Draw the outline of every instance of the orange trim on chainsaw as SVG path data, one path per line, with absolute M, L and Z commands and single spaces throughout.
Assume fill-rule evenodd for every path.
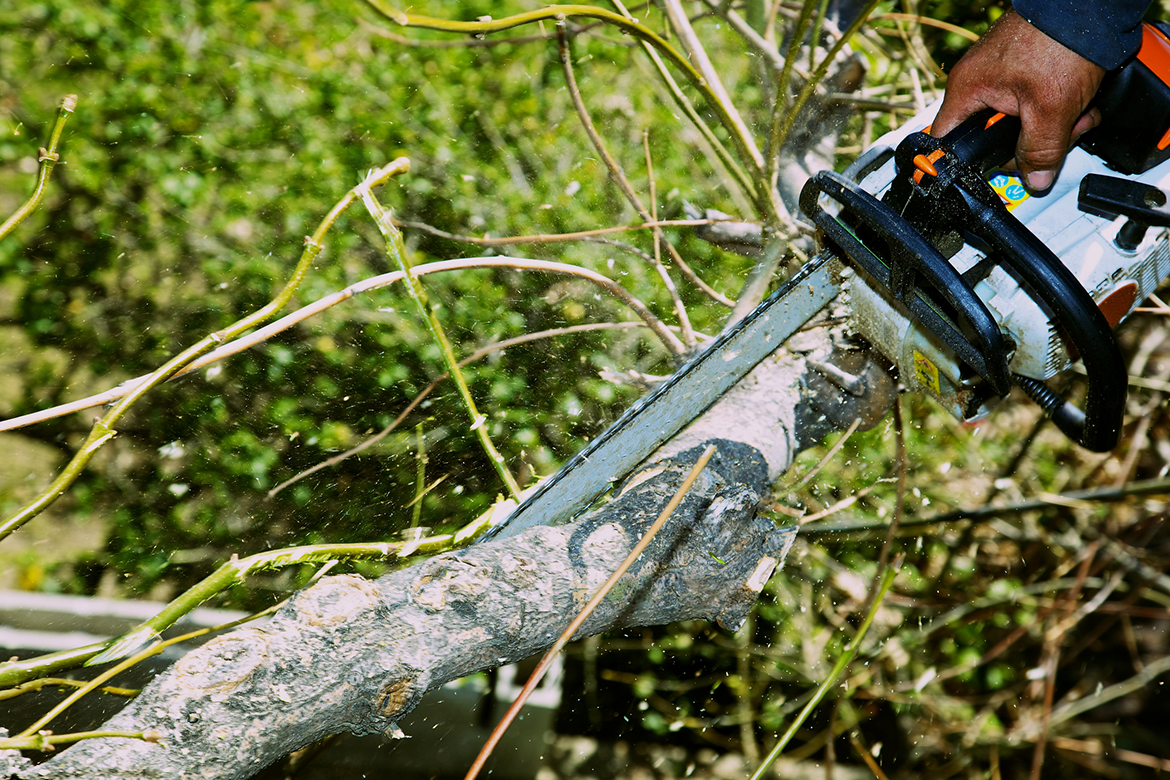
M 1142 28 L 1143 36 L 1142 44 L 1137 55 L 1138 60 L 1148 67 L 1154 74 L 1166 84 L 1170 86 L 1170 39 L 1153 25 L 1143 23 Z
M 921 154 L 917 155 L 913 158 L 913 163 L 917 169 L 913 175 L 914 183 L 921 184 L 924 174 L 929 174 L 930 176 L 937 177 L 937 170 L 933 164 L 946 155 L 944 149 L 937 149 L 926 156 Z
M 919 171 L 933 176 L 937 176 L 937 170 L 927 158 L 926 156 L 920 154 L 913 157 L 913 162 Z
M 1127 281 L 1118 285 L 1111 291 L 1098 303 L 1098 307 L 1112 328 L 1116 328 L 1119 323 L 1130 311 L 1135 303 L 1137 291 L 1137 284 L 1132 281 Z
M 984 127 L 985 131 L 991 127 L 1006 116 L 1004 112 L 998 112 L 988 119 Z
M 1156 148 L 1160 151 L 1165 150 L 1170 144 L 1170 127 L 1168 127 L 1165 133 L 1159 141 Z

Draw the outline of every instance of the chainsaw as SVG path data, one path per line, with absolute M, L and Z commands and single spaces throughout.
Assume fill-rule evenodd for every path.
M 1120 437 L 1128 374 L 1113 330 L 1170 274 L 1167 193 L 1170 189 L 1170 31 L 1145 24 L 1141 51 L 1128 65 L 1108 75 L 1095 99 L 1103 120 L 1070 151 L 1052 188 L 1041 196 L 1027 192 L 1018 177 L 999 168 L 1012 159 L 1021 124 L 1017 118 L 985 110 L 940 139 L 927 134 L 937 105 L 882 138 L 841 173 L 825 171 L 812 176 L 801 193 L 800 208 L 816 226 L 825 249 L 752 312 L 627 412 L 481 538 L 510 536 L 535 525 L 553 525 L 570 520 L 696 417 L 838 295 L 846 295 L 851 328 L 896 368 L 906 388 L 926 391 L 957 418 L 971 423 L 982 419 L 1018 385 L 1072 441 L 1091 451 L 1111 451 Z M 1045 383 L 1080 360 L 1088 382 L 1080 407 Z

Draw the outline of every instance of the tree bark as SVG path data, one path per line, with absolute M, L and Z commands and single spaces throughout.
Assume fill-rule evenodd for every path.
M 580 637 L 617 629 L 692 619 L 716 620 L 725 630 L 735 631 L 791 545 L 796 531 L 757 516 L 756 509 L 771 479 L 786 470 L 803 439 L 800 430 L 825 417 L 809 403 L 814 395 L 828 408 L 842 407 L 831 387 L 811 390 L 823 374 L 809 367 L 829 359 L 835 334 L 826 328 L 811 334 L 805 354 L 782 353 L 766 361 L 693 425 L 626 481 L 616 498 L 583 519 L 561 527 L 536 527 L 522 534 L 435 557 L 371 582 L 353 575 L 330 576 L 298 594 L 264 626 L 239 628 L 193 651 L 157 679 L 103 728 L 130 731 L 154 729 L 164 734 L 160 744 L 112 737 L 78 743 L 49 762 L 20 774 L 24 778 L 246 778 L 292 751 L 336 732 L 400 734 L 395 722 L 416 706 L 425 691 L 475 672 L 522 659 L 546 649 L 630 550 L 678 488 L 707 441 L 719 450 L 653 543 L 576 635 Z M 888 405 L 893 393 L 888 377 L 876 372 L 869 378 L 876 406 Z

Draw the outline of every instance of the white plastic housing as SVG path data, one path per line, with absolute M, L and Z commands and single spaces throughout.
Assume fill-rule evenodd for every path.
M 1170 274 L 1170 249 L 1165 228 L 1150 228 L 1136 251 L 1121 250 L 1113 240 L 1128 218 L 1106 219 L 1081 211 L 1077 204 L 1079 184 L 1087 173 L 1120 176 L 1087 151 L 1077 148 L 1070 152 L 1051 190 L 1039 197 L 1026 194 L 1016 177 L 1004 173 L 992 178 L 994 187 L 1004 198 L 1013 214 L 1058 256 L 1100 305 L 1113 292 L 1119 293 L 1102 309 L 1114 325 L 1151 294 L 1162 279 Z M 939 398 L 958 417 L 971 420 L 984 416 L 990 409 L 985 393 L 972 392 L 979 379 L 956 361 L 953 351 L 910 318 L 908 312 L 883 291 L 870 288 L 863 273 L 857 273 L 850 284 L 852 317 L 855 329 L 897 366 L 908 387 L 917 384 Z M 1002 329 L 1017 345 L 1010 361 L 1011 372 L 1044 380 L 1068 368 L 1073 361 L 1045 308 L 1009 272 L 997 265 L 974 288 Z M 936 105 L 899 129 L 879 139 L 874 147 L 892 152 L 904 137 L 929 125 L 937 109 Z M 891 185 L 896 170 L 891 153 L 885 163 L 870 172 L 859 183 L 879 199 Z M 974 267 L 985 255 L 976 247 L 966 243 L 950 260 L 960 273 Z M 1170 191 L 1170 160 L 1135 179 Z

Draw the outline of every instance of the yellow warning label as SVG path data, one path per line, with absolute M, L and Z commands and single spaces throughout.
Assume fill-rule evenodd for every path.
M 1018 174 L 999 171 L 995 173 L 989 180 L 989 184 L 1004 202 L 1007 209 L 1011 211 L 1021 203 L 1031 197 L 1024 187 Z
M 937 396 L 941 394 L 939 379 L 939 370 L 930 360 L 917 350 L 913 350 L 913 354 L 915 374 L 918 380 L 929 389 Z

